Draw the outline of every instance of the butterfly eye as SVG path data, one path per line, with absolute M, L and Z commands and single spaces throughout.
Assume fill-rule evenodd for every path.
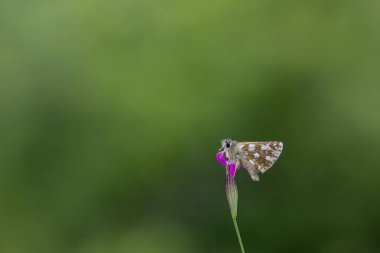
M 228 148 L 230 148 L 230 143 L 228 141 L 226 144 L 227 149 Z

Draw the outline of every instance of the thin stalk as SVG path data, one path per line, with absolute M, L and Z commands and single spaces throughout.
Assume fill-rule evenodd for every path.
M 241 238 L 240 233 L 239 231 L 236 217 L 232 217 L 232 218 L 236 232 L 239 242 L 241 250 L 242 253 L 246 253 L 245 252 Z

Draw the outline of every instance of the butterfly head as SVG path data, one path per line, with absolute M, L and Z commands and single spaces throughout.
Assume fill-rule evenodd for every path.
M 231 139 L 223 139 L 221 142 L 223 150 L 224 149 L 232 147 L 231 146 Z
M 219 163 L 227 168 L 227 173 L 233 177 L 234 177 L 237 169 L 236 162 L 234 159 L 230 159 L 234 157 L 232 149 L 233 149 L 233 147 L 237 142 L 230 139 L 223 139 L 221 142 L 222 147 L 218 150 L 221 152 L 218 152 L 216 156 Z
M 226 150 L 230 149 L 235 142 L 236 141 L 234 141 L 230 139 L 225 139 L 221 140 L 221 142 L 222 148 L 221 146 L 220 150 Z

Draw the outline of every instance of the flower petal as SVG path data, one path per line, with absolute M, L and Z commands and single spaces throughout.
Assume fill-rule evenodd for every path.
M 219 163 L 224 166 L 227 166 L 227 160 L 226 162 L 224 154 L 223 152 L 219 152 L 216 154 L 216 158 Z
M 229 174 L 232 176 L 230 177 L 235 177 L 236 171 L 236 165 L 234 163 L 230 163 L 232 164 L 229 164 Z

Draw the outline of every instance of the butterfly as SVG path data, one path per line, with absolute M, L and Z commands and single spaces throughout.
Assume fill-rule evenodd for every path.
M 247 170 L 251 177 L 253 181 L 259 181 L 259 172 L 263 173 L 273 166 L 279 157 L 283 149 L 283 143 L 278 141 L 260 142 L 240 142 L 229 139 L 223 139 L 221 142 L 222 146 L 217 154 L 217 160 L 223 165 L 227 167 L 227 173 L 234 177 L 237 169 L 242 168 Z

